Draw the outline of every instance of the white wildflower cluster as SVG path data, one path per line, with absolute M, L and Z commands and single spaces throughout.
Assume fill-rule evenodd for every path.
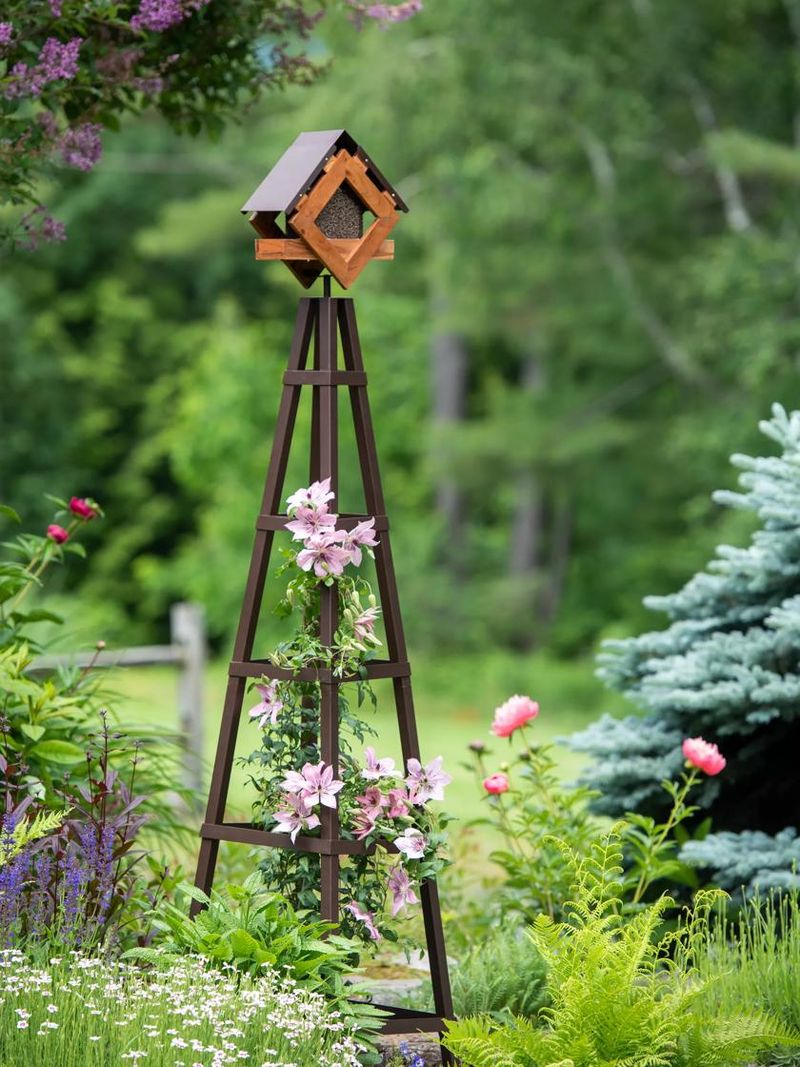
M 48 967 L 35 965 L 17 950 L 0 951 L 0 1063 L 24 1062 L 32 1067 L 60 1062 L 85 1062 L 78 1057 L 94 1046 L 103 1051 L 102 1063 L 151 1067 L 221 1067 L 232 1064 L 265 1067 L 294 1063 L 299 1067 L 357 1067 L 362 1051 L 349 1024 L 328 1007 L 324 997 L 268 970 L 257 981 L 241 977 L 237 972 L 212 969 L 197 958 L 164 960 L 146 971 L 132 964 L 79 955 L 51 960 Z

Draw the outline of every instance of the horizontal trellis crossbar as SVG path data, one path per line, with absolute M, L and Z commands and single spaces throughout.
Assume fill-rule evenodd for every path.
M 265 677 L 283 681 L 309 681 L 329 684 L 357 682 L 363 680 L 361 675 L 351 675 L 337 676 L 331 667 L 308 667 L 297 669 L 279 667 L 266 660 L 251 660 L 249 661 L 232 661 L 228 672 L 230 677 L 249 678 Z M 373 660 L 365 664 L 365 677 L 372 680 L 411 677 L 411 668 L 408 661 Z
M 368 845 L 361 841 L 354 841 L 341 838 L 330 839 L 298 835 L 293 842 L 288 834 L 267 831 L 248 823 L 225 823 L 218 824 L 204 823 L 201 828 L 200 837 L 213 840 L 281 848 L 291 851 L 296 851 L 326 855 L 373 855 L 376 845 Z M 381 841 L 381 845 L 387 852 L 395 853 L 399 851 L 391 841 Z
M 367 386 L 367 376 L 365 372 L 341 370 L 332 371 L 326 370 L 286 370 L 284 374 L 283 381 L 285 385 L 340 386 L 356 387 Z
M 436 1032 L 441 1033 L 444 1029 L 442 1016 L 418 1010 L 377 1004 L 373 1004 L 374 1008 L 391 1013 L 382 1028 L 382 1033 L 389 1035 L 408 1034 L 419 1032 L 431 1033 Z
M 345 514 L 338 515 L 337 528 L 352 531 L 356 526 L 363 522 L 374 519 L 374 528 L 376 532 L 388 531 L 389 527 L 389 521 L 387 515 Z M 285 514 L 262 514 L 257 517 L 256 524 L 256 529 L 276 532 L 284 530 L 287 522 L 291 521 L 291 517 Z

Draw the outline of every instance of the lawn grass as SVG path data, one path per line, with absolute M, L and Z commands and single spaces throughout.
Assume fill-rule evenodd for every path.
M 492 738 L 488 732 L 494 707 L 514 693 L 528 693 L 540 702 L 541 712 L 532 733 L 543 744 L 581 727 L 605 709 L 618 710 L 621 703 L 594 678 L 592 660 L 558 661 L 541 654 L 528 655 L 494 652 L 481 658 L 412 656 L 416 714 L 423 760 L 442 755 L 453 781 L 447 792 L 447 808 L 461 821 L 479 816 L 481 796 L 473 776 L 461 765 L 467 758 L 469 741 L 479 738 L 488 744 L 491 754 L 487 759 L 489 767 L 500 763 L 506 756 L 509 743 Z M 171 667 L 125 668 L 115 672 L 111 683 L 118 696 L 116 710 L 122 725 L 133 732 L 136 722 L 177 728 L 177 673 Z M 213 760 L 226 681 L 226 664 L 214 661 L 207 669 L 204 714 L 206 777 Z M 378 754 L 401 757 L 390 682 L 377 682 L 376 687 L 378 711 L 363 710 L 378 732 Z M 247 818 L 250 810 L 245 770 L 236 766 L 229 797 L 229 817 Z M 258 729 L 244 717 L 239 733 L 237 756 L 246 755 L 258 744 Z M 557 753 L 565 778 L 573 775 L 580 765 L 581 757 L 561 747 Z

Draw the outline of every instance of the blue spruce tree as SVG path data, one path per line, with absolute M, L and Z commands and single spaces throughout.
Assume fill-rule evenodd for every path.
M 671 623 L 666 629 L 606 643 L 599 657 L 599 676 L 628 697 L 646 714 L 619 720 L 606 716 L 568 741 L 572 747 L 595 757 L 584 779 L 602 794 L 597 809 L 615 816 L 632 809 L 660 815 L 666 802 L 659 780 L 679 774 L 682 765 L 681 740 L 689 735 L 717 742 L 729 763 L 722 775 L 705 780 L 696 802 L 713 818 L 713 834 L 683 846 L 681 859 L 711 871 L 715 880 L 728 887 L 800 884 L 800 842 L 795 827 L 800 819 L 800 411 L 789 413 L 775 404 L 771 419 L 759 428 L 782 449 L 780 457 L 731 456 L 731 461 L 740 471 L 741 492 L 719 491 L 713 497 L 718 504 L 754 512 L 761 524 L 746 548 L 719 546 L 714 560 L 674 595 L 645 598 L 646 607 L 666 613 Z

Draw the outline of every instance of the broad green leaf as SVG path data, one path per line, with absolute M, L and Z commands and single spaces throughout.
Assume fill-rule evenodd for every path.
M 22 723 L 20 728 L 25 735 L 35 742 L 39 741 L 45 733 L 45 727 L 37 724 L 29 723 Z
M 51 763 L 69 765 L 83 761 L 86 753 L 76 745 L 64 740 L 53 739 L 40 742 L 32 747 L 31 753 L 41 759 Z

